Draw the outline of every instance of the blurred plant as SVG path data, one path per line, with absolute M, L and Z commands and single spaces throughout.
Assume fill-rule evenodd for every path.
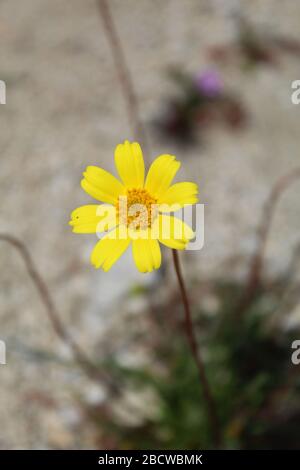
M 197 331 L 205 331 L 200 346 L 205 356 L 210 383 L 213 389 L 220 416 L 223 438 L 223 445 L 227 448 L 299 448 L 297 429 L 300 424 L 300 381 L 291 363 L 290 352 L 287 346 L 295 336 L 295 331 L 283 332 L 281 328 L 270 328 L 269 323 L 274 310 L 280 300 L 282 289 L 285 285 L 285 279 L 279 279 L 272 289 L 262 289 L 244 315 L 237 322 L 233 300 L 243 287 L 240 283 L 217 280 L 211 286 L 218 302 L 218 307 L 209 314 L 200 307 L 195 314 Z M 103 432 L 104 427 L 106 436 L 112 435 L 117 441 L 117 448 L 126 449 L 178 449 L 213 448 L 214 445 L 208 432 L 208 423 L 203 400 L 199 402 L 199 396 L 197 388 L 197 370 L 193 361 L 181 340 L 181 323 L 178 309 L 169 313 L 176 316 L 178 324 L 176 341 L 163 338 L 156 351 L 152 366 L 131 368 L 122 366 L 112 358 L 105 364 L 118 376 L 124 390 L 135 390 L 136 396 L 151 391 L 151 395 L 156 397 L 157 408 L 151 417 L 146 415 L 136 424 L 118 423 L 118 419 L 99 420 L 96 409 L 92 406 L 86 406 L 86 413 L 95 422 L 100 424 L 99 432 Z M 168 309 L 168 304 L 161 306 L 161 322 Z M 143 404 L 147 409 L 147 401 Z
M 281 54 L 286 53 L 299 57 L 300 53 L 300 41 L 295 39 L 272 34 L 257 29 L 243 18 L 239 18 L 237 40 L 232 44 L 209 47 L 208 52 L 209 58 L 217 62 L 226 63 L 238 59 L 243 67 L 255 67 L 263 64 L 277 67 L 280 63 L 280 58 Z
M 169 75 L 171 79 L 177 86 L 179 90 L 179 94 L 168 99 L 165 104 L 165 108 L 160 117 L 155 120 L 155 126 L 161 133 L 186 144 L 191 143 L 195 140 L 198 130 L 201 136 L 201 131 L 218 123 L 224 123 L 232 129 L 236 129 L 242 127 L 246 121 L 246 114 L 240 100 L 225 90 L 225 86 L 222 78 L 218 71 L 213 69 L 209 69 L 198 74 L 194 77 L 184 72 L 178 68 L 173 68 L 169 70 Z

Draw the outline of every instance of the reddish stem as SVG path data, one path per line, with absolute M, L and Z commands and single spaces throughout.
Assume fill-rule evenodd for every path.
M 221 442 L 221 435 L 219 422 L 215 403 L 205 371 L 205 366 L 198 347 L 193 327 L 190 305 L 180 266 L 177 250 L 172 250 L 174 265 L 184 308 L 186 333 L 190 348 L 197 366 L 200 380 L 203 391 L 203 395 L 207 405 L 208 414 L 214 443 L 216 447 L 219 447 Z

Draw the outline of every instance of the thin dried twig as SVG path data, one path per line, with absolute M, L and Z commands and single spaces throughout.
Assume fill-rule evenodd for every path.
M 275 183 L 265 204 L 262 214 L 261 221 L 258 228 L 258 239 L 257 248 L 252 257 L 246 286 L 237 307 L 237 314 L 240 315 L 245 311 L 255 297 L 256 293 L 262 282 L 262 276 L 264 265 L 264 259 L 267 241 L 269 236 L 276 209 L 282 195 L 290 186 L 294 182 L 300 178 L 300 168 L 298 167 L 291 172 L 279 178 L 279 180 Z
M 102 382 L 105 385 L 112 391 L 117 391 L 116 385 L 112 381 L 111 377 L 101 372 L 96 365 L 92 362 L 81 348 L 70 335 L 64 326 L 60 319 L 61 315 L 57 311 L 48 288 L 44 280 L 38 271 L 28 250 L 24 243 L 17 238 L 7 233 L 0 233 L 0 241 L 6 242 L 16 249 L 21 256 L 25 264 L 28 273 L 36 288 L 41 300 L 44 305 L 47 316 L 54 330 L 58 336 L 71 350 L 75 359 L 90 379 Z
M 107 38 L 110 45 L 115 67 L 125 102 L 127 114 L 130 121 L 130 126 L 133 132 L 133 135 L 136 140 L 142 143 L 144 149 L 147 156 L 149 148 L 145 129 L 140 117 L 138 101 L 128 65 L 127 64 L 121 42 L 112 17 L 108 3 L 106 0 L 97 0 L 97 2 Z

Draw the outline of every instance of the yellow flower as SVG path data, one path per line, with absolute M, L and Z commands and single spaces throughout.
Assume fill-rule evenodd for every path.
M 191 228 L 180 219 L 171 215 L 164 214 L 197 202 L 198 186 L 190 182 L 183 182 L 170 185 L 181 165 L 174 156 L 165 154 L 158 157 L 153 161 L 145 180 L 145 169 L 142 151 L 139 144 L 126 141 L 117 146 L 115 152 L 115 164 L 121 180 L 116 179 L 113 175 L 101 168 L 93 166 L 87 167 L 80 185 L 89 195 L 105 204 L 84 205 L 72 211 L 70 224 L 74 233 L 102 233 L 107 232 L 96 244 L 91 255 L 91 263 L 96 267 L 108 271 L 131 244 L 134 261 L 140 272 L 149 272 L 160 267 L 161 263 L 161 252 L 159 242 L 173 249 L 184 249 L 188 243 L 195 235 Z

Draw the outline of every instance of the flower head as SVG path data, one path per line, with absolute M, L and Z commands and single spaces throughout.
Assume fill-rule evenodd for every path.
M 176 183 L 172 185 L 172 181 L 181 165 L 173 155 L 162 155 L 156 158 L 152 164 L 145 179 L 145 166 L 141 148 L 138 143 L 125 141 L 117 146 L 115 152 L 115 163 L 121 182 L 104 169 L 89 165 L 83 175 L 81 186 L 88 194 L 102 203 L 82 206 L 72 211 L 70 224 L 74 233 L 91 233 L 104 234 L 94 247 L 91 256 L 91 263 L 96 267 L 108 271 L 131 244 L 133 256 L 137 269 L 142 272 L 149 272 L 160 267 L 161 261 L 160 243 L 174 249 L 185 249 L 189 241 L 194 237 L 194 233 L 190 227 L 179 218 L 166 214 L 197 202 L 198 188 L 196 184 L 189 182 Z
M 205 72 L 203 72 L 196 76 L 195 82 L 196 86 L 199 90 L 202 93 L 209 98 L 213 98 L 219 95 L 223 90 L 223 83 L 221 78 L 218 72 L 214 70 L 208 70 Z

